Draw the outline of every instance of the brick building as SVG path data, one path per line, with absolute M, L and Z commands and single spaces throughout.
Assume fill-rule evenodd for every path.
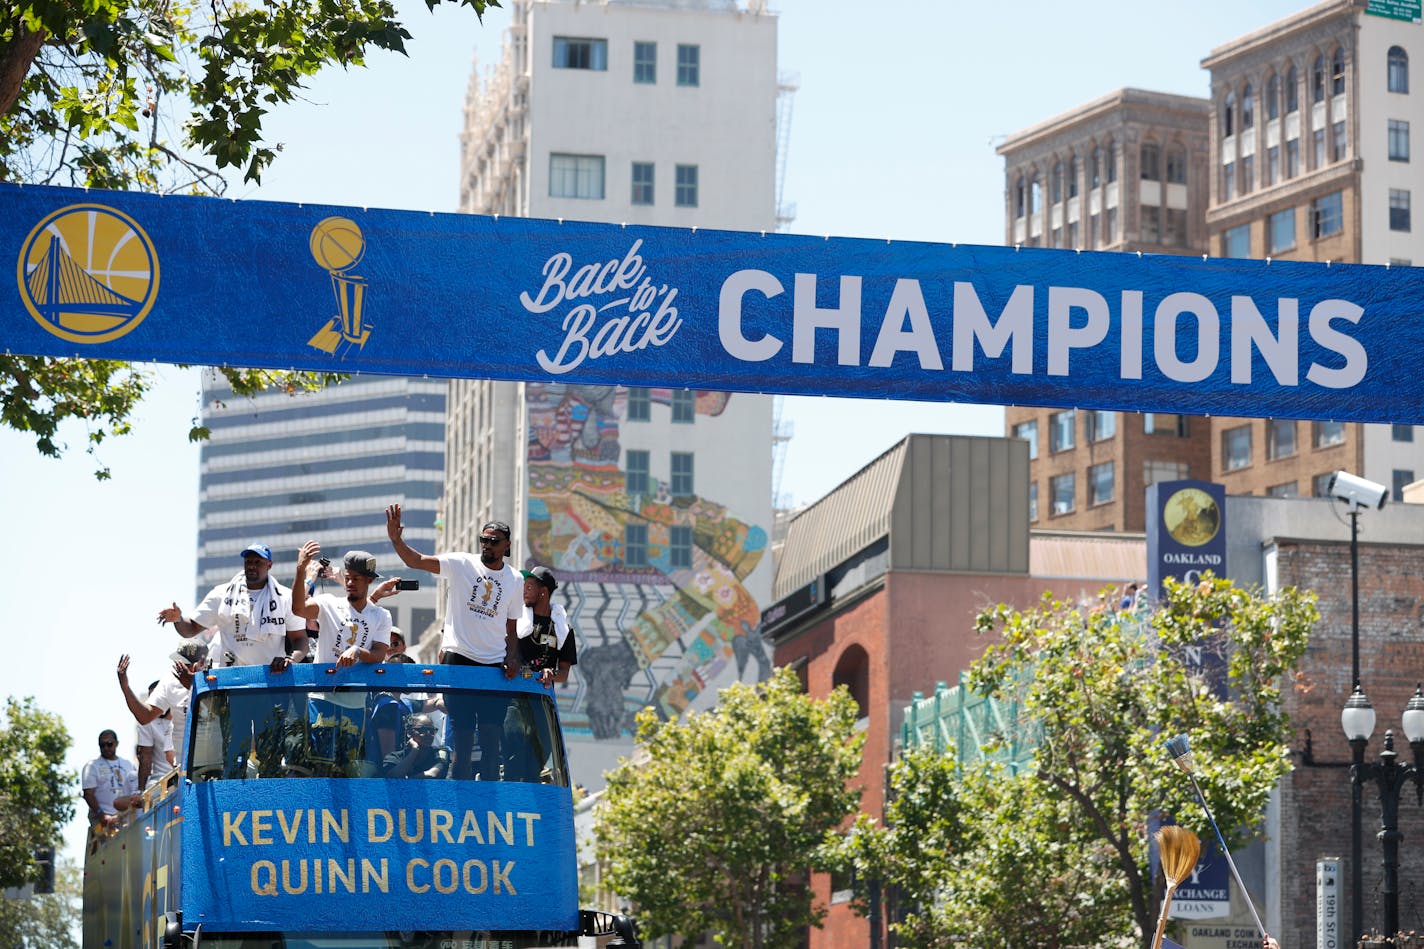
M 1091 600 L 1104 588 L 1145 576 L 1145 547 L 1142 535 L 1029 533 L 1024 487 L 1028 476 L 1027 445 L 1010 439 L 910 435 L 790 521 L 775 583 L 775 603 L 763 613 L 763 631 L 773 646 L 775 665 L 796 667 L 808 692 L 817 697 L 844 683 L 860 705 L 864 737 L 860 811 L 879 818 L 883 811 L 885 766 L 890 763 L 904 710 L 916 691 L 930 690 L 937 680 L 953 681 L 982 651 L 986 642 L 975 634 L 972 621 L 978 610 L 1001 601 L 1027 607 L 1049 589 L 1060 596 Z M 852 912 L 847 893 L 826 875 L 816 875 L 811 883 L 816 900 L 830 908 L 824 926 L 808 934 L 809 949 L 861 949 L 872 944 L 871 921 Z M 876 920 L 884 944 L 884 920 Z

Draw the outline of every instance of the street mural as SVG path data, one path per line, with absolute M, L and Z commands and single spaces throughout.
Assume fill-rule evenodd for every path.
M 559 576 L 573 626 L 578 634 L 579 663 L 560 699 L 565 733 L 573 738 L 621 741 L 632 737 L 636 711 L 650 705 L 669 718 L 683 713 L 701 693 L 734 671 L 737 678 L 759 681 L 771 674 L 770 656 L 759 630 L 760 606 L 744 584 L 768 550 L 768 532 L 714 500 L 694 494 L 677 496 L 668 482 L 651 478 L 629 491 L 629 473 L 621 469 L 620 425 L 626 422 L 627 388 L 533 383 L 527 385 L 529 501 L 528 532 L 532 562 L 551 565 Z M 696 391 L 695 412 L 698 419 L 719 417 L 732 397 L 725 392 Z M 638 551 L 628 551 L 628 525 L 646 527 L 646 544 Z M 669 404 L 672 389 L 654 388 L 648 392 L 652 404 Z

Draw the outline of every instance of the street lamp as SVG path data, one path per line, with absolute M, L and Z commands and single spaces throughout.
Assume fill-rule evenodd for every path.
M 1351 681 L 1364 706 L 1351 720 L 1357 727 L 1364 724 L 1364 712 L 1368 711 L 1368 730 L 1364 733 L 1366 741 L 1374 726 L 1374 715 L 1360 690 L 1359 641 L 1358 518 L 1361 507 L 1383 508 L 1388 493 L 1385 486 L 1350 474 L 1340 469 L 1330 476 L 1326 489 L 1327 496 L 1345 502 L 1350 519 L 1351 599 L 1351 652 L 1352 664 Z M 1362 814 L 1360 784 L 1354 783 L 1352 794 L 1351 822 L 1352 840 L 1352 932 L 1357 943 L 1362 933 L 1363 897 L 1360 869 L 1362 842 Z M 1346 727 L 1347 736 L 1353 734 L 1342 711 L 1342 726 Z M 1364 749 L 1362 744 L 1357 750 L 1357 766 Z M 1356 695 L 1352 695 L 1345 708 L 1349 711 Z
M 1417 686 L 1402 715 L 1402 727 L 1413 752 L 1414 764 L 1400 764 L 1394 748 L 1394 731 L 1387 729 L 1378 762 L 1367 764 L 1364 759 L 1365 749 L 1374 730 L 1376 714 L 1358 683 L 1341 712 L 1341 724 L 1354 755 L 1351 769 L 1352 795 L 1355 813 L 1359 812 L 1362 786 L 1372 781 L 1377 785 L 1381 808 L 1381 829 L 1378 835 L 1383 851 L 1384 934 L 1390 941 L 1399 930 L 1399 897 L 1398 874 L 1399 846 L 1402 836 L 1398 829 L 1398 808 L 1400 793 L 1407 781 L 1415 784 L 1417 802 L 1424 804 L 1424 692 Z M 1358 943 L 1361 933 L 1362 888 L 1360 824 L 1357 819 L 1352 829 L 1352 892 L 1354 907 L 1354 942 Z

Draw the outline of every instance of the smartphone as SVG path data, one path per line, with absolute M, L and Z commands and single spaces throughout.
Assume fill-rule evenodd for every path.
M 420 588 L 420 582 L 416 579 L 399 579 L 397 586 L 397 590 L 416 590 Z

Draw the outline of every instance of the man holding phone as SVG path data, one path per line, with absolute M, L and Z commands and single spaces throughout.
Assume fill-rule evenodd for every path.
M 449 582 L 440 656 L 441 663 L 501 668 L 506 678 L 515 677 L 520 665 L 517 622 L 523 611 L 523 577 L 504 561 L 512 545 L 509 525 L 501 521 L 489 521 L 480 529 L 480 556 L 462 552 L 427 555 L 419 553 L 402 539 L 401 505 L 393 504 L 386 509 L 388 536 L 398 557 L 409 567 L 444 576 Z M 501 696 L 451 693 L 445 697 L 453 731 L 451 770 L 456 779 L 467 779 L 473 774 L 473 737 L 477 725 L 481 751 L 480 778 L 497 781 L 502 752 L 505 703 Z

